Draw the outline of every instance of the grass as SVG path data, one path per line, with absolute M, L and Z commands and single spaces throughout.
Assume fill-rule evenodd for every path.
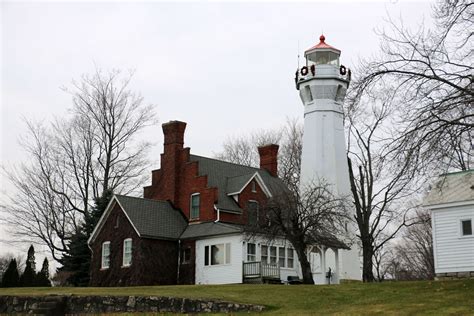
M 195 298 L 211 298 L 243 303 L 249 303 L 265 305 L 269 308 L 264 314 L 299 315 L 331 314 L 338 315 L 474 315 L 474 280 L 459 280 L 453 281 L 390 282 L 369 284 L 354 283 L 326 286 L 314 286 L 302 285 L 298 286 L 276 285 L 214 285 L 162 286 L 114 288 L 22 288 L 0 289 L 0 295 L 36 295 L 59 294 L 94 295 L 136 295 L 169 296 Z

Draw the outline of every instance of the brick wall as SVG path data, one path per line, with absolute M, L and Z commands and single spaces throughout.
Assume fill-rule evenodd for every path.
M 91 271 L 91 286 L 120 286 L 143 285 L 161 285 L 176 284 L 177 272 L 177 259 L 178 243 L 175 241 L 171 241 L 143 238 L 139 238 L 135 230 L 128 220 L 118 204 L 116 204 L 111 212 L 94 242 L 91 246 L 92 250 Z M 127 238 L 132 238 L 132 264 L 128 267 L 122 267 L 123 253 L 123 240 Z M 110 267 L 107 269 L 101 269 L 102 245 L 104 241 L 110 241 Z

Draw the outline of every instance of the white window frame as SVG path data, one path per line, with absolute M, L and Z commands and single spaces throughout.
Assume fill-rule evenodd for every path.
M 204 246 L 204 267 L 211 267 L 229 265 L 231 264 L 231 243 L 216 243 L 212 244 L 209 244 Z M 212 246 L 217 246 L 219 245 L 223 245 L 224 252 L 223 257 L 223 263 L 213 264 L 212 263 Z M 207 265 L 206 262 L 206 257 L 207 259 Z
M 190 197 L 190 205 L 189 218 L 190 220 L 194 220 L 199 219 L 200 215 L 200 197 L 200 193 L 192 193 Z M 197 217 L 193 217 L 193 197 L 196 197 L 194 196 L 198 196 L 199 200 L 198 206 L 197 208 L 198 212 Z
M 181 263 L 183 264 L 187 264 L 191 263 L 192 252 L 191 247 L 186 247 L 182 249 L 182 256 Z M 189 251 L 189 258 L 186 258 L 186 252 Z
M 133 252 L 133 245 L 132 238 L 125 238 L 123 242 L 123 254 L 122 263 L 122 267 L 127 267 L 131 266 L 133 258 L 132 256 Z M 126 246 L 129 241 L 130 243 L 130 249 L 129 253 L 127 252 L 126 251 Z M 129 255 L 129 262 L 126 262 L 127 257 L 126 256 L 128 253 Z
M 474 222 L 473 218 L 468 217 L 464 217 L 459 219 L 459 234 L 460 238 L 474 238 Z M 465 221 L 470 221 L 471 223 L 471 234 L 469 235 L 464 235 L 463 232 L 462 222 Z
M 271 264 L 278 264 L 278 246 L 274 245 L 270 245 L 272 246 L 268 246 L 268 263 Z M 272 252 L 272 248 L 275 249 L 275 254 L 273 257 Z M 273 261 L 275 262 L 272 262 Z
M 254 194 L 255 193 L 257 192 L 256 187 L 256 181 L 254 180 L 252 180 L 251 185 L 251 190 Z
M 110 268 L 110 241 L 106 241 L 102 243 L 101 254 L 101 269 L 106 269 Z M 108 253 L 106 255 L 105 252 L 105 246 L 107 246 Z
M 255 262 L 257 259 L 257 244 L 253 243 L 247 243 L 247 262 Z M 249 250 L 250 245 L 253 245 L 254 251 L 254 253 L 250 253 Z
M 293 270 L 296 269 L 296 253 L 294 248 L 282 245 L 271 245 L 262 244 L 260 247 L 260 259 L 262 263 L 270 264 L 272 260 L 270 255 L 272 247 L 276 247 L 276 262 L 280 268 Z M 282 267 L 280 264 L 280 259 L 284 259 L 285 264 Z M 293 256 L 291 259 L 289 256 L 290 251 L 292 251 Z M 292 266 L 288 265 L 290 260 L 294 261 L 293 262 Z M 283 250 L 284 258 L 280 255 Z M 266 247 L 266 251 L 264 251 L 264 247 Z
M 260 259 L 262 263 L 268 263 L 268 252 L 269 246 L 264 244 L 265 245 L 261 245 L 260 250 Z M 267 248 L 266 249 L 266 251 L 263 251 L 263 247 Z M 265 261 L 264 259 L 263 257 L 265 257 Z
M 286 262 L 287 260 L 287 256 L 286 247 L 282 246 L 278 246 L 277 262 L 280 268 L 286 268 L 287 266 Z M 280 260 L 283 260 L 283 265 L 280 265 Z M 281 251 L 283 251 L 283 256 L 281 256 Z
M 289 246 L 286 250 L 286 268 L 291 269 L 295 269 L 295 259 L 296 253 L 294 249 L 290 247 Z M 289 262 L 291 258 L 292 262 L 292 266 L 290 268 Z M 289 256 L 290 250 L 292 254 L 292 258 L 289 257 Z

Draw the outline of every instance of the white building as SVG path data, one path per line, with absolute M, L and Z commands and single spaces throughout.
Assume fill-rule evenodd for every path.
M 321 184 L 322 183 L 330 184 L 338 196 L 352 200 L 350 188 L 343 122 L 343 109 L 342 105 L 350 79 L 350 70 L 341 64 L 339 59 L 341 51 L 327 44 L 324 35 L 321 35 L 319 44 L 309 49 L 305 53 L 306 64 L 296 74 L 296 85 L 304 106 L 304 123 L 303 146 L 301 169 L 301 187 Z M 350 250 L 343 250 L 337 261 L 331 250 L 328 254 L 318 253 L 327 258 L 325 268 L 331 266 L 339 271 L 338 279 L 344 279 L 361 280 L 360 250 L 354 241 L 356 228 L 354 224 L 348 224 L 346 242 L 352 245 Z
M 434 258 L 436 277 L 440 279 L 459 277 L 469 277 L 474 278 L 474 169 L 469 171 L 457 172 L 444 175 L 439 178 L 425 198 L 423 206 L 431 211 Z

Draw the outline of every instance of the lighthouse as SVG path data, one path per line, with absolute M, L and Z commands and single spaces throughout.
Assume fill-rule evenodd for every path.
M 349 180 L 343 121 L 343 103 L 350 80 L 351 74 L 350 70 L 340 63 L 341 51 L 327 44 L 324 35 L 320 35 L 318 44 L 306 50 L 304 55 L 306 62 L 304 66 L 297 70 L 295 79 L 296 87 L 299 92 L 304 108 L 304 128 L 301 163 L 301 173 L 300 184 L 301 188 L 312 185 L 327 184 L 335 195 L 350 199 L 351 195 Z M 355 236 L 355 225 L 347 224 L 347 236 L 335 236 L 350 243 L 351 250 L 344 250 L 332 260 L 337 262 L 339 266 L 337 280 L 344 279 L 361 280 L 361 272 L 359 250 L 356 243 L 351 243 L 351 238 Z M 336 263 L 321 263 L 324 268 Z M 322 258 L 329 258 L 324 249 Z

